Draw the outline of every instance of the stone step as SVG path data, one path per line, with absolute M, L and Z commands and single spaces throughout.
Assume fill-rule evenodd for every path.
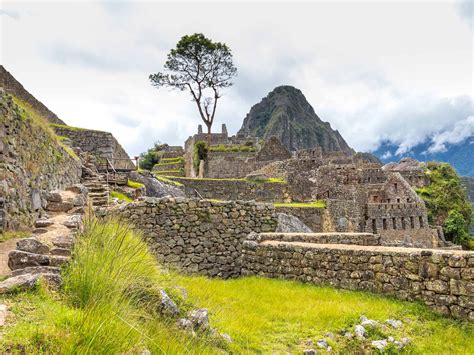
M 59 266 L 65 264 L 69 259 L 69 257 L 48 255 L 37 254 L 16 250 L 14 250 L 9 253 L 8 267 L 12 270 L 22 269 L 26 267 L 41 266 Z

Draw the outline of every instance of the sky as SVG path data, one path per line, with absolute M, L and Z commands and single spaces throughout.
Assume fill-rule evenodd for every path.
M 224 42 L 231 48 L 238 73 L 233 86 L 225 90 L 219 101 L 213 131 L 219 131 L 222 123 L 226 123 L 230 134 L 236 133 L 249 109 L 278 85 L 291 85 L 300 88 L 321 119 L 339 131 L 349 144 L 358 151 L 373 151 L 385 140 L 399 145 L 399 154 L 429 139 L 431 152 L 442 151 L 449 144 L 461 142 L 474 134 L 473 45 L 474 33 L 472 0 L 434 1 L 387 1 L 243 2 L 117 1 L 1 1 L 0 6 L 0 62 L 35 96 L 69 125 L 111 131 L 129 154 L 134 156 L 152 146 L 154 142 L 182 145 L 187 137 L 197 132 L 200 117 L 188 93 L 151 87 L 148 75 L 161 71 L 169 51 L 183 35 L 199 32 L 216 41 Z

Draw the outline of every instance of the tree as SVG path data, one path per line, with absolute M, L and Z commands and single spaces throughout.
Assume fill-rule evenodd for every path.
M 469 240 L 469 235 L 466 230 L 467 229 L 467 225 L 463 215 L 459 211 L 455 210 L 450 210 L 445 221 L 444 227 L 445 233 L 447 238 L 454 241 L 456 244 L 460 244 L 465 245 Z
M 159 142 L 155 142 L 153 147 L 147 150 L 147 152 L 144 152 L 140 154 L 139 164 L 139 168 L 147 170 L 152 170 L 155 164 L 159 163 L 161 156 L 161 149 L 162 151 L 164 145 L 160 144 Z
M 208 145 L 210 145 L 211 129 L 214 119 L 218 100 L 221 96 L 220 89 L 232 86 L 231 79 L 236 75 L 237 70 L 233 64 L 232 55 L 231 51 L 227 45 L 219 42 L 214 42 L 203 35 L 204 34 L 194 33 L 196 34 L 183 36 L 177 44 L 175 48 L 171 50 L 164 65 L 165 72 L 160 72 L 149 76 L 152 85 L 156 87 L 168 87 L 182 91 L 189 90 L 193 100 L 196 104 L 201 118 L 207 127 L 208 139 Z

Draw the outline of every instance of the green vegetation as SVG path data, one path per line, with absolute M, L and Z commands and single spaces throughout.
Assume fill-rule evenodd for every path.
M 127 202 L 132 202 L 133 200 L 128 196 L 124 194 L 117 191 L 111 191 L 110 194 L 110 198 L 117 198 L 119 200 Z
M 143 236 L 115 219 L 97 221 L 89 217 L 73 251 L 73 259 L 62 273 L 64 284 L 59 291 L 49 290 L 42 282 L 31 292 L 0 296 L 0 302 L 8 304 L 15 317 L 8 319 L 6 326 L 1 329 L 0 351 L 4 353 L 86 353 L 95 354 L 140 353 L 146 348 L 154 354 L 216 354 L 225 352 L 234 353 L 301 353 L 307 341 L 325 339 L 333 348 L 335 353 L 366 353 L 371 351 L 356 339 L 351 340 L 339 335 L 342 329 L 350 330 L 361 315 L 382 322 L 389 318 L 403 320 L 403 326 L 398 329 L 370 329 L 369 341 L 393 335 L 396 339 L 409 336 L 411 343 L 403 352 L 419 354 L 468 354 L 474 352 L 474 325 L 466 321 L 457 321 L 434 314 L 424 306 L 369 293 L 341 290 L 290 281 L 252 277 L 230 280 L 208 279 L 204 277 L 176 275 L 161 268 L 143 240 Z M 195 306 L 209 308 L 211 325 L 220 332 L 229 334 L 234 342 L 225 344 L 208 334 L 199 334 L 194 337 L 176 328 L 174 321 L 161 315 L 158 308 L 160 301 L 159 289 L 164 289 L 178 305 L 183 316 Z M 182 290 L 178 285 L 186 287 L 188 297 L 184 300 Z M 324 335 L 328 332 L 335 334 L 334 340 Z
M 208 149 L 212 152 L 255 152 L 256 148 L 252 146 L 246 144 L 242 145 L 227 145 L 221 144 L 219 145 L 211 145 L 210 149 Z
M 194 170 L 197 175 L 199 174 L 199 169 L 200 161 L 206 159 L 208 154 L 208 147 L 206 142 L 202 141 L 199 141 L 194 144 L 193 157 L 193 164 Z
M 441 163 L 431 162 L 427 164 L 426 173 L 430 178 L 431 182 L 429 186 L 415 190 L 425 202 L 428 210 L 428 219 L 430 223 L 443 226 L 444 234 L 454 242 L 467 246 L 469 239 L 467 236 L 468 228 L 472 213 L 472 208 L 468 200 L 466 190 L 462 185 L 459 177 L 454 169 L 447 163 Z
M 154 173 L 154 177 L 158 180 L 166 183 L 171 184 L 175 186 L 180 187 L 185 186 L 182 183 L 172 180 L 171 179 L 161 175 L 155 174 Z
M 51 291 L 41 284 L 33 292 L 4 296 L 2 302 L 6 302 L 16 316 L 12 323 L 2 329 L 3 334 L 0 347 L 1 353 L 34 353 L 97 354 L 141 353 L 146 348 L 154 354 L 217 353 L 215 341 L 204 334 L 194 338 L 177 329 L 172 321 L 161 316 L 158 307 L 160 300 L 159 288 L 164 288 L 185 312 L 191 306 L 182 301 L 178 290 L 170 286 L 169 276 L 160 269 L 154 257 L 148 250 L 140 235 L 117 221 L 99 222 L 91 220 L 87 224 L 73 252 L 73 260 L 63 273 L 64 287 L 58 292 Z
M 179 157 L 175 158 L 163 158 L 159 161 L 164 163 L 173 164 L 184 163 L 184 157 Z
M 146 170 L 151 170 L 155 164 L 159 163 L 160 162 L 161 154 L 161 146 L 159 143 L 155 143 L 153 147 L 147 150 L 147 152 L 144 152 L 140 154 L 139 163 L 139 168 Z
M 127 186 L 131 187 L 136 189 L 144 187 L 145 185 L 142 183 L 130 180 L 127 181 Z
M 31 235 L 31 231 L 27 230 L 21 230 L 17 231 L 8 231 L 0 232 L 0 242 L 4 242 L 8 240 L 15 239 L 27 238 L 28 237 Z
M 78 127 L 71 126 L 67 125 L 57 124 L 50 124 L 51 128 L 52 127 L 62 128 L 75 131 L 88 131 L 101 132 L 105 132 L 99 130 L 89 129 Z
M 169 178 L 186 181 L 187 180 L 195 180 L 216 181 L 240 181 L 250 183 L 259 184 L 268 183 L 283 184 L 287 184 L 287 181 L 283 179 L 279 178 L 258 179 L 256 180 L 252 179 L 240 178 L 212 178 L 180 177 L 173 177 L 175 176 Z
M 79 160 L 79 158 L 69 146 L 63 143 L 63 139 L 58 136 L 51 127 L 47 119 L 40 114 L 29 104 L 16 96 L 12 96 L 14 102 L 18 107 L 18 113 L 22 119 L 26 119 L 30 118 L 32 123 L 36 126 L 41 128 L 51 139 L 51 140 L 55 142 L 71 157 L 76 160 Z M 56 152 L 55 156 L 59 159 L 62 158 L 60 152 Z
M 286 203 L 274 203 L 275 208 L 276 207 L 280 207 L 301 208 L 323 208 L 327 207 L 325 201 L 319 200 L 315 201 L 302 203 L 300 202 Z
M 326 339 L 336 353 L 350 354 L 361 353 L 370 353 L 370 349 L 363 349 L 358 340 L 348 340 L 341 336 L 337 336 L 337 342 L 323 335 L 327 332 L 338 333 L 343 329 L 348 329 L 359 321 L 361 315 L 383 322 L 388 318 L 403 320 L 403 326 L 399 329 L 386 332 L 398 339 L 406 336 L 412 340 L 411 345 L 406 348 L 406 353 L 426 354 L 466 354 L 474 352 L 474 325 L 467 321 L 461 322 L 436 315 L 420 304 L 405 302 L 369 293 L 339 290 L 328 287 L 320 287 L 296 282 L 252 277 L 230 280 L 207 279 L 203 277 L 178 277 L 178 282 L 187 289 L 191 301 L 210 309 L 210 322 L 221 331 L 230 335 L 234 341 L 231 345 L 230 351 L 234 353 L 302 353 L 302 349 L 309 348 L 304 343 L 310 338 L 315 344 L 318 339 Z
M 179 173 L 183 173 L 184 171 L 184 169 L 179 169 L 177 170 L 167 170 L 157 171 L 153 172 L 156 174 L 160 174 L 165 175 L 170 173 L 172 174 Z

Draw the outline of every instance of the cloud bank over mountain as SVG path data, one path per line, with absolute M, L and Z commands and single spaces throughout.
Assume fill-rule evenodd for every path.
M 473 133 L 472 39 L 472 3 L 452 1 L 435 3 L 384 2 L 308 3 L 206 3 L 108 2 L 22 3 L 6 1 L 0 11 L 2 44 L 0 48 L 2 64 L 37 97 L 69 124 L 112 131 L 131 155 L 136 155 L 158 141 L 179 145 L 195 131 L 200 119 L 189 96 L 183 93 L 155 89 L 148 83 L 148 75 L 161 70 L 167 53 L 182 35 L 199 31 L 216 40 L 225 42 L 232 48 L 239 74 L 234 86 L 225 92 L 219 106 L 215 126 L 226 123 L 231 134 L 237 131 L 250 107 L 278 85 L 293 85 L 301 90 L 322 120 L 330 122 L 353 148 L 362 151 L 372 151 L 389 142 L 397 148 L 389 154 L 408 152 L 414 147 L 427 143 L 426 149 L 436 153 L 469 140 Z

